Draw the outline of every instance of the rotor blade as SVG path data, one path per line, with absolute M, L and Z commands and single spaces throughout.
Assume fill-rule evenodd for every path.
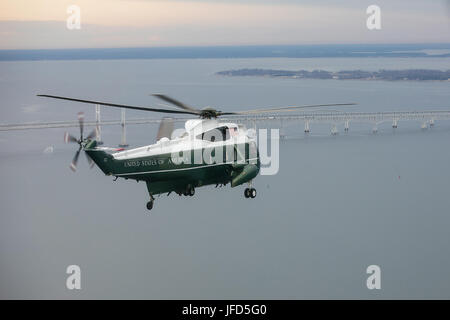
M 73 142 L 77 143 L 78 142 L 76 138 L 71 135 L 67 132 L 65 132 L 64 137 L 64 142 L 66 143 Z
M 159 112 L 163 113 L 184 114 L 193 114 L 197 116 L 198 112 L 189 111 L 173 110 L 153 108 L 136 106 L 118 104 L 103 102 L 89 100 L 85 100 L 65 97 L 49 95 L 41 94 L 40 94 L 36 96 L 64 100 L 65 100 L 83 103 L 96 104 L 106 106 L 131 109 L 145 111 Z
M 166 95 L 162 94 L 151 94 L 154 96 L 164 101 L 172 104 L 182 109 L 198 114 L 200 113 L 200 111 L 185 104 Z
M 97 133 L 97 129 L 93 129 L 90 133 L 85 139 L 89 140 L 95 137 Z
M 75 172 L 77 167 L 77 164 L 79 156 L 81 149 L 82 148 L 78 149 L 71 163 L 70 168 L 73 172 Z
M 84 114 L 83 112 L 79 112 L 78 115 L 79 124 L 80 128 L 80 140 L 83 140 L 84 123 Z
M 220 112 L 220 115 L 235 115 L 256 114 L 260 113 L 281 112 L 290 112 L 295 111 L 299 109 L 314 108 L 322 107 L 337 106 L 347 106 L 356 105 L 356 103 L 339 103 L 337 104 L 325 104 L 315 105 L 293 106 L 275 108 L 261 109 L 256 109 L 244 111 L 232 112 Z
M 160 124 L 157 135 L 156 141 L 159 141 L 161 138 L 166 137 L 170 139 L 174 128 L 174 123 L 172 118 L 163 118 Z

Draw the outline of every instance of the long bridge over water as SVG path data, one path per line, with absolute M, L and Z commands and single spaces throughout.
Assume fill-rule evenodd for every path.
M 221 121 L 227 121 L 239 123 L 245 123 L 253 125 L 275 121 L 279 121 L 281 124 L 291 122 L 298 122 L 304 124 L 304 133 L 310 133 L 312 123 L 329 123 L 331 134 L 338 134 L 337 126 L 343 124 L 344 131 L 348 131 L 351 123 L 368 123 L 372 125 L 372 131 L 376 132 L 380 123 L 391 122 L 393 128 L 397 128 L 399 123 L 403 121 L 419 121 L 423 129 L 434 126 L 435 121 L 450 120 L 450 111 L 418 111 L 396 112 L 349 112 L 330 111 L 326 112 L 307 112 L 283 114 L 251 115 L 245 115 L 221 117 Z M 95 121 L 86 121 L 84 126 L 97 127 L 97 140 L 101 140 L 100 134 L 102 126 L 120 125 L 122 130 L 122 145 L 126 145 L 126 125 L 149 124 L 160 124 L 161 118 L 146 118 L 126 119 L 125 114 L 125 109 L 121 110 L 121 119 L 117 120 L 101 120 L 100 115 L 100 108 L 97 104 L 95 111 L 96 117 Z M 62 128 L 79 127 L 79 121 L 57 121 L 55 122 L 39 122 L 0 124 L 0 131 L 24 130 L 54 128 Z M 192 118 L 173 118 L 173 122 L 184 122 Z

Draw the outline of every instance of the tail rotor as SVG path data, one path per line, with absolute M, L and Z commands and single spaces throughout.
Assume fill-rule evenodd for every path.
M 84 131 L 84 115 L 83 111 L 78 113 L 78 118 L 80 130 L 80 138 L 78 139 L 73 136 L 67 132 L 64 135 L 64 143 L 77 143 L 79 146 L 70 165 L 70 169 L 74 172 L 76 171 L 79 157 L 80 153 L 84 146 L 86 142 L 96 136 L 96 128 L 85 138 L 83 137 Z M 86 152 L 85 154 L 88 162 L 91 169 L 95 163 L 93 161 Z

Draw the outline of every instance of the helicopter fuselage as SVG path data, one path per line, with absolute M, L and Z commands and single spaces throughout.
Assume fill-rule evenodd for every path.
M 150 198 L 157 194 L 172 192 L 183 194 L 194 188 L 215 184 L 225 185 L 229 183 L 234 187 L 250 181 L 256 177 L 259 172 L 260 165 L 259 156 L 255 140 L 247 135 L 246 130 L 234 124 L 225 124 L 210 120 L 204 120 L 194 126 L 187 124 L 186 128 L 190 130 L 180 137 L 172 139 L 163 138 L 155 144 L 114 153 L 106 153 L 103 148 L 98 148 L 95 140 L 89 141 L 84 148 L 86 152 L 106 175 L 146 182 Z

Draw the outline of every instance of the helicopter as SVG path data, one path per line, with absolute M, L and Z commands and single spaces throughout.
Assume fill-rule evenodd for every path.
M 261 164 L 255 135 L 243 125 L 230 122 L 223 122 L 218 120 L 221 116 L 230 115 L 234 116 L 265 113 L 287 112 L 308 108 L 355 105 L 355 103 L 344 103 L 281 107 L 229 112 L 225 112 L 209 107 L 201 109 L 190 106 L 163 94 L 152 94 L 157 98 L 169 103 L 178 109 L 145 107 L 119 104 L 42 94 L 36 96 L 120 108 L 171 114 L 186 114 L 198 117 L 186 121 L 184 126 L 185 130 L 181 135 L 172 138 L 173 122 L 171 118 L 162 119 L 158 132 L 156 143 L 131 149 L 101 147 L 95 139 L 95 129 L 84 137 L 84 113 L 78 113 L 80 137 L 77 138 L 66 132 L 63 139 L 67 143 L 75 143 L 79 146 L 69 167 L 75 172 L 80 152 L 84 151 L 90 166 L 97 165 L 106 176 L 111 176 L 145 182 L 150 199 L 146 205 L 148 211 L 154 207 L 155 195 L 175 193 L 186 196 L 194 196 L 196 188 L 209 185 L 224 186 L 230 184 L 233 188 L 247 183 L 248 187 L 244 189 L 244 197 L 254 199 L 258 193 L 251 183 L 259 173 Z

